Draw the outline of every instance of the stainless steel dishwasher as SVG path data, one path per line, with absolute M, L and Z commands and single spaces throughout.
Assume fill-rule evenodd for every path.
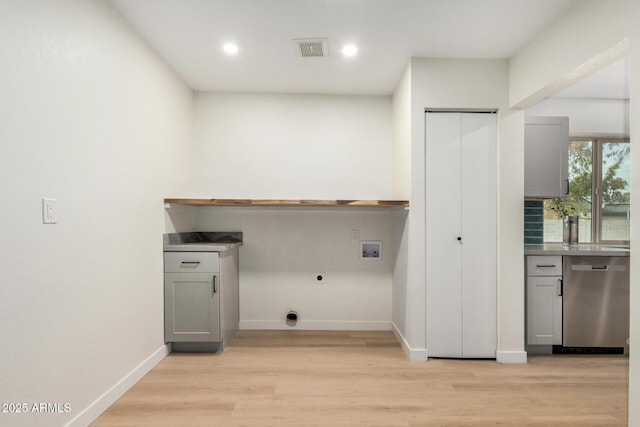
M 629 334 L 629 257 L 574 256 L 565 256 L 564 260 L 563 275 L 563 347 L 598 348 L 625 348 Z

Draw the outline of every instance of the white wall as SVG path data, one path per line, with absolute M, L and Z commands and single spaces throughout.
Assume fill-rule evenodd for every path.
M 197 207 L 188 205 L 169 204 L 165 204 L 165 232 L 167 233 L 186 232 L 195 231 L 195 215 L 197 211 Z M 189 194 L 189 191 L 182 194 Z
M 393 196 L 398 199 L 407 200 L 410 198 L 411 190 L 411 87 L 412 82 L 411 75 L 411 66 L 410 62 L 392 96 L 393 139 Z
M 499 165 L 498 214 L 498 358 L 502 362 L 526 363 L 526 355 L 524 351 L 524 333 L 525 327 L 524 300 L 524 212 L 524 112 L 520 110 L 508 112 L 500 116 L 498 149 Z
M 424 108 L 500 108 L 500 120 L 512 113 L 508 108 L 508 65 L 506 60 L 462 60 L 411 58 L 411 120 L 411 207 L 408 219 L 410 226 L 407 245 L 407 271 L 405 326 L 404 330 L 398 330 L 410 356 L 413 360 L 426 357 L 425 280 L 424 262 L 425 252 L 425 231 L 424 226 L 425 204 L 434 201 L 425 200 L 424 127 Z M 521 281 L 499 284 L 515 291 L 506 294 L 511 298 L 498 304 L 514 305 L 523 313 L 523 300 L 517 300 L 518 296 L 523 294 Z M 507 229 L 503 234 L 521 245 L 522 232 L 516 237 Z M 520 343 L 519 350 L 523 350 L 523 327 L 515 341 Z M 510 179 L 499 172 L 499 185 Z
M 549 98 L 527 109 L 525 115 L 538 116 L 569 116 L 570 135 L 574 137 L 585 136 L 618 136 L 629 136 L 629 100 L 572 98 Z
M 631 343 L 629 374 L 629 409 L 628 426 L 640 425 L 640 375 L 640 249 L 640 209 L 634 208 L 631 212 L 631 258 L 630 281 L 631 285 L 630 292 L 630 339 Z M 630 124 L 630 131 L 632 148 L 631 153 L 631 195 L 633 207 L 640 203 L 640 151 L 638 147 L 640 143 L 640 107 L 640 25 L 631 25 L 631 40 L 629 56 L 631 62 L 630 73 L 630 115 L 633 119 Z M 640 20 L 640 2 L 630 1 L 628 12 L 635 24 Z
M 196 215 L 196 229 L 206 231 L 243 231 L 243 245 L 240 249 L 240 329 L 309 329 L 332 330 L 389 330 L 391 326 L 391 268 L 395 255 L 391 237 L 391 211 L 349 208 L 199 208 Z M 360 259 L 360 240 L 382 241 L 382 260 Z M 298 311 L 299 319 L 295 327 L 286 326 L 285 315 L 290 310 Z M 314 284 L 315 273 L 322 273 L 326 283 Z M 359 236 L 353 236 L 356 229 Z
M 48 426 L 64 424 L 77 417 L 75 425 L 86 425 L 134 380 L 164 355 L 161 235 L 165 228 L 161 202 L 166 192 L 185 193 L 192 182 L 189 172 L 192 107 L 192 92 L 176 78 L 105 0 L 25 0 L 0 2 L 0 192 L 3 198 L 0 259 L 3 277 L 0 289 L 0 394 L 2 402 L 48 403 L 70 404 L 70 412 L 58 414 L 0 414 L 0 424 L 15 426 Z M 58 224 L 42 225 L 41 197 L 57 198 Z
M 196 96 L 195 149 L 196 195 L 209 198 L 356 199 L 390 199 L 392 195 L 392 131 L 391 96 L 376 96 L 200 93 Z M 286 312 L 291 309 L 298 311 L 300 316 L 296 329 L 390 329 L 392 256 L 390 235 L 391 211 L 328 209 L 226 209 L 214 208 L 197 210 L 195 228 L 202 230 L 243 230 L 245 242 L 240 251 L 241 327 L 247 329 L 289 328 L 284 323 Z M 386 255 L 378 262 L 359 260 L 359 240 L 352 237 L 352 229 L 359 230 L 361 240 L 382 240 Z M 311 279 L 319 271 L 328 277 L 325 285 L 315 285 Z
M 631 170 L 640 170 L 640 154 L 634 148 L 634 142 L 640 134 L 640 122 L 632 118 L 637 117 L 640 92 L 640 32 L 636 23 L 640 18 L 640 5 L 634 0 L 590 0 L 576 3 L 570 10 L 544 33 L 535 38 L 527 48 L 521 50 L 511 62 L 511 101 L 524 107 L 528 107 L 577 81 L 600 66 L 604 66 L 627 53 L 630 59 L 630 81 L 631 95 L 630 106 Z M 633 350 L 634 344 L 640 342 L 640 295 L 637 276 L 640 269 L 640 255 L 636 249 L 639 237 L 640 212 L 635 208 L 631 214 L 631 314 L 630 323 L 631 347 L 629 377 L 629 409 L 628 426 L 640 425 L 640 405 L 637 398 L 640 393 L 640 352 Z M 632 204 L 640 192 L 639 174 L 632 173 L 631 180 Z M 585 27 L 594 30 L 585 32 Z
M 392 194 L 392 153 L 391 96 L 290 95 L 206 93 L 196 95 L 195 169 L 196 175 L 196 194 L 203 197 L 220 198 L 361 199 L 390 199 Z
M 408 221 L 408 211 L 396 212 L 392 213 L 391 234 L 393 248 L 395 255 L 392 273 L 392 329 L 402 344 L 405 351 L 409 352 L 409 346 L 404 337 L 408 328 L 407 310 L 408 298 L 408 292 L 407 288 L 408 278 L 408 248 L 410 228 Z M 409 353 L 408 357 L 413 357 Z
M 410 61 L 393 95 L 392 102 L 393 130 L 393 188 L 394 198 L 409 200 L 411 192 L 411 64 Z M 397 254 L 393 268 L 392 305 L 392 319 L 394 332 L 402 343 L 407 351 L 409 347 L 404 339 L 407 329 L 407 309 L 408 251 L 409 237 L 408 212 L 396 213 L 392 216 L 392 235 L 394 247 Z
M 526 108 L 534 105 L 546 97 L 551 96 L 568 87 L 581 78 L 611 63 L 625 54 L 628 47 L 629 6 L 634 0 L 584 0 L 577 2 L 545 30 L 532 39 L 529 44 L 514 55 L 510 60 L 510 104 L 515 107 Z

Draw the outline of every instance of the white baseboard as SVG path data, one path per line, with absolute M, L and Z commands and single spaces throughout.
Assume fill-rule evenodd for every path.
M 170 345 L 164 345 L 157 350 L 119 381 L 115 384 L 87 407 L 69 422 L 65 427 L 83 427 L 88 425 L 94 421 L 107 409 L 147 373 L 170 353 Z
M 298 320 L 295 325 L 291 326 L 287 325 L 285 320 L 280 321 L 274 320 L 240 320 L 239 325 L 239 329 L 244 330 L 321 330 L 348 331 L 387 331 L 391 330 L 391 322 L 385 321 L 325 321 L 303 320 Z
M 525 364 L 527 363 L 527 351 L 496 351 L 496 361 L 500 363 Z
M 400 344 L 405 354 L 410 361 L 424 361 L 428 360 L 427 349 L 412 349 L 396 325 L 392 321 L 392 331 Z

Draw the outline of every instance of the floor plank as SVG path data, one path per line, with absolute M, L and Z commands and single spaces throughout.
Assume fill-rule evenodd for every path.
M 567 426 L 627 426 L 628 357 L 622 356 L 531 356 L 527 365 L 498 364 L 494 361 L 433 359 L 427 362 L 409 362 L 390 332 L 240 331 L 231 345 L 219 354 L 171 354 L 143 378 L 97 420 L 92 426 L 175 426 L 193 427 L 217 425 L 228 427 L 243 426 L 387 426 L 410 427 L 478 426 Z

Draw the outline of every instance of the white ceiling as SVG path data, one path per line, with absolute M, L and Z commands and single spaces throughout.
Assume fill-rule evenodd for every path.
M 482 58 L 509 58 L 576 0 L 262 0 L 110 0 L 131 24 L 195 91 L 285 92 L 296 93 L 369 94 L 392 94 L 411 57 Z M 301 58 L 296 55 L 291 39 L 328 37 L 329 58 Z M 340 52 L 342 45 L 353 42 L 359 49 L 357 57 L 345 58 Z M 222 45 L 227 42 L 236 42 L 240 50 L 236 57 L 223 54 Z

